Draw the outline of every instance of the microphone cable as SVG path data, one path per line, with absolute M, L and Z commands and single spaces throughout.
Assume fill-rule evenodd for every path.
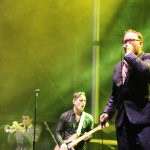
M 123 84 L 123 78 L 122 74 L 123 62 L 122 61 L 123 59 L 122 50 L 125 48 L 121 47 L 121 76 L 122 86 Z
M 103 147 L 103 130 L 101 128 L 101 132 L 102 138 L 101 136 L 102 142 L 102 150 L 104 150 Z
M 122 83 L 123 85 L 123 79 L 122 72 L 123 62 L 122 64 L 123 56 L 122 51 L 124 48 L 125 47 L 121 47 L 121 77 Z M 103 137 L 103 130 L 101 128 L 101 135 L 102 147 L 101 146 L 102 150 L 104 150 Z

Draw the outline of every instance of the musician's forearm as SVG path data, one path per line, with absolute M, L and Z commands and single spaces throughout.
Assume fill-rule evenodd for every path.
M 63 144 L 64 142 L 60 133 L 56 133 L 56 139 L 57 143 L 59 146 Z

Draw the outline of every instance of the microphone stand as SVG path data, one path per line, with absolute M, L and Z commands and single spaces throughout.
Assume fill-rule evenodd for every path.
M 34 125 L 34 133 L 33 146 L 33 150 L 35 150 L 35 140 L 36 126 L 36 116 L 37 104 L 38 94 L 40 90 L 38 89 L 36 90 L 35 91 L 35 112 Z

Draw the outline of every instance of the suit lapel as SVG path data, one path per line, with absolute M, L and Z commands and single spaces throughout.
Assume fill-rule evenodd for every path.
M 120 62 L 117 66 L 114 76 L 114 81 L 119 88 L 122 84 L 122 68 L 123 62 L 124 61 Z M 121 63 L 122 63 L 122 64 L 121 65 Z

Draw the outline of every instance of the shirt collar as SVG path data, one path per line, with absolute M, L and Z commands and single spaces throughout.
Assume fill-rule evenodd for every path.
M 145 53 L 142 51 L 141 52 L 138 56 L 139 57 Z
M 33 126 L 32 123 L 31 125 L 27 127 L 29 129 Z
M 75 115 L 74 109 L 72 109 L 71 112 L 72 115 Z
M 71 112 L 72 115 L 75 115 L 74 109 L 72 109 Z M 83 112 L 82 110 L 81 117 Z

